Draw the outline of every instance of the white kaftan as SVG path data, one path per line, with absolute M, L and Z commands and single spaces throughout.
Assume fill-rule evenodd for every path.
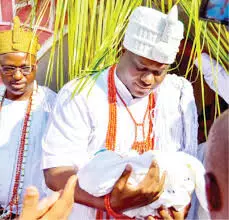
M 14 183 L 15 172 L 17 163 L 17 159 L 21 136 L 24 118 L 28 103 L 28 100 L 24 101 L 13 101 L 8 99 L 4 99 L 3 106 L 0 115 L 0 204 L 3 208 L 8 204 L 12 194 L 12 190 Z M 22 194 L 24 194 L 24 191 L 28 186 L 33 185 L 37 187 L 41 197 L 45 196 L 44 186 L 45 188 L 43 173 L 41 167 L 41 156 L 42 152 L 41 141 L 43 135 L 47 124 L 47 120 L 55 100 L 56 94 L 46 87 L 38 86 L 37 94 L 35 99 L 37 104 L 32 116 L 32 122 L 30 130 L 28 151 L 25 172 L 24 184 Z M 22 199 L 20 197 L 19 206 L 21 208 Z
M 92 89 L 91 93 L 88 96 L 88 91 L 89 87 L 83 90 L 80 94 L 76 95 L 72 98 L 72 93 L 76 84 L 76 79 L 70 82 L 62 88 L 58 95 L 55 106 L 50 118 L 50 122 L 42 143 L 43 149 L 43 169 L 64 166 L 73 166 L 79 169 L 98 151 L 105 146 L 106 132 L 107 132 L 109 111 L 107 89 L 107 85 L 108 69 L 101 73 Z M 197 146 L 197 112 L 191 84 L 185 79 L 176 75 L 167 75 L 162 83 L 154 92 L 156 102 L 156 106 L 154 110 L 155 117 L 153 121 L 153 133 L 155 137 L 155 149 L 166 152 L 182 151 L 196 156 Z M 117 97 L 117 143 L 116 150 L 123 151 L 129 151 L 134 140 L 135 134 L 134 125 L 132 119 L 120 100 Z M 115 73 L 115 82 L 118 92 L 125 101 L 137 122 L 142 122 L 148 101 L 148 97 L 134 99 Z M 75 204 L 70 219 L 95 219 L 96 209 L 79 204 Z

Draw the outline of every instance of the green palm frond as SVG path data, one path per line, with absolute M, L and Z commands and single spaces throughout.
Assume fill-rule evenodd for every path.
M 61 55 L 63 44 L 63 34 L 67 32 L 68 34 L 68 58 L 69 62 L 68 67 L 68 80 L 71 80 L 75 78 L 81 78 L 91 72 L 99 71 L 116 62 L 121 49 L 121 43 L 127 23 L 128 18 L 133 8 L 141 5 L 142 1 L 140 0 L 105 0 L 96 1 L 98 0 L 68 0 L 64 1 L 58 0 L 56 8 L 56 15 L 53 46 L 51 51 L 46 80 L 47 85 L 51 82 L 54 62 L 57 59 L 57 71 L 56 75 L 58 88 L 62 87 L 64 83 L 63 81 L 64 77 L 63 66 L 63 54 Z M 87 82 L 81 83 L 76 87 L 76 91 L 81 91 L 87 83 Z M 66 17 L 68 18 L 68 24 L 66 28 L 63 22 Z M 58 49 L 57 58 L 55 55 L 55 49 L 58 41 Z
M 122 41 L 129 16 L 133 9 L 141 4 L 149 7 L 153 7 L 167 13 L 175 3 L 178 5 L 180 18 L 185 25 L 185 41 L 183 50 L 175 68 L 178 68 L 183 60 L 185 50 L 188 40 L 192 41 L 191 55 L 187 65 L 186 72 L 182 73 L 188 79 L 192 73 L 194 66 L 194 61 L 192 57 L 196 56 L 199 66 L 197 77 L 200 77 L 203 109 L 205 109 L 205 96 L 201 54 L 203 50 L 207 50 L 212 58 L 216 59 L 218 64 L 222 65 L 225 70 L 228 74 L 229 52 L 229 34 L 223 25 L 205 21 L 199 19 L 199 11 L 201 0 L 64 0 L 56 0 L 56 13 L 54 35 L 53 46 L 51 50 L 50 58 L 46 78 L 46 84 L 50 84 L 53 76 L 53 67 L 56 59 L 56 76 L 57 88 L 60 89 L 66 82 L 75 78 L 79 78 L 76 88 L 74 93 L 79 92 L 88 84 L 92 85 L 102 70 L 118 61 L 122 46 Z M 68 43 L 68 71 L 64 72 L 63 60 L 65 59 L 63 49 L 63 36 L 67 33 Z M 216 93 L 216 114 L 220 114 L 218 96 Z M 204 110 L 205 134 L 207 137 L 206 124 L 206 115 Z M 212 67 L 212 73 L 217 72 L 217 67 Z M 93 77 L 82 78 L 88 75 L 93 75 Z M 217 84 L 217 79 L 214 83 Z
M 54 62 L 55 48 L 59 40 L 58 49 L 57 75 L 56 75 L 58 88 L 63 87 L 63 67 L 62 63 L 64 58 L 61 54 L 63 43 L 63 34 L 68 33 L 68 48 L 69 68 L 67 80 L 87 74 L 89 70 L 94 71 L 108 65 L 116 62 L 119 54 L 124 32 L 130 12 L 137 6 L 142 4 L 159 9 L 166 13 L 174 4 L 178 4 L 179 8 L 186 16 L 185 28 L 186 34 L 186 43 L 189 38 L 193 40 L 193 55 L 201 56 L 200 55 L 203 48 L 210 48 L 211 53 L 223 67 L 227 70 L 228 56 L 228 52 L 229 48 L 228 43 L 229 37 L 226 29 L 219 24 L 208 23 L 199 19 L 199 9 L 201 0 L 146 0 L 142 2 L 141 0 L 92 0 L 57 0 L 56 15 L 54 35 L 54 41 L 47 73 L 46 83 L 50 84 L 52 77 L 52 73 Z M 190 60 L 187 70 L 184 74 L 187 77 L 192 70 L 194 63 Z M 68 24 L 66 28 L 64 22 L 67 16 L 68 20 Z M 178 67 L 182 60 L 182 56 L 178 63 Z

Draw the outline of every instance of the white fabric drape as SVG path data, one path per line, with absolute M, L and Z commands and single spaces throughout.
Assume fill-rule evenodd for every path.
M 202 63 L 202 69 L 204 76 L 204 78 L 206 82 L 212 90 L 216 92 L 229 104 L 229 73 L 226 73 L 226 72 L 223 67 L 219 64 L 217 64 L 216 60 L 212 59 L 210 59 L 210 57 L 208 54 L 204 53 L 202 55 L 201 53 Z M 198 60 L 195 60 L 195 64 L 198 68 L 198 65 L 199 67 Z

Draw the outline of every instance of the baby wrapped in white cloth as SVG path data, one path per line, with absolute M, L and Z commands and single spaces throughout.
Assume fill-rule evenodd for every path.
M 164 186 L 164 190 L 158 200 L 146 206 L 130 210 L 124 212 L 124 214 L 130 217 L 142 218 L 150 215 L 154 216 L 158 216 L 157 209 L 162 205 L 165 207 L 174 207 L 178 212 L 190 203 L 192 193 L 195 190 L 198 199 L 203 209 L 207 212 L 207 204 L 205 192 L 205 183 L 204 176 L 205 170 L 201 162 L 192 156 L 182 152 L 166 153 L 155 151 L 148 151 L 141 155 L 139 155 L 136 151 L 132 151 L 125 155 L 121 155 L 115 152 L 106 150 L 103 150 L 98 152 L 92 160 L 81 169 L 79 170 L 78 175 L 79 184 L 82 189 L 97 197 L 103 196 L 111 192 L 116 182 L 122 174 L 127 164 L 132 165 L 132 172 L 128 182 L 129 183 L 135 186 L 141 182 L 147 173 L 152 161 L 155 160 L 159 166 L 160 170 L 160 175 L 162 176 L 163 171 L 166 171 L 166 177 Z

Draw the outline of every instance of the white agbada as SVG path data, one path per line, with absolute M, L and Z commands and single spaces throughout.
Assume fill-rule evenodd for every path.
M 3 208 L 8 204 L 12 194 L 12 190 L 14 183 L 15 171 L 17 163 L 17 156 L 19 148 L 24 118 L 28 103 L 28 101 L 13 101 L 5 98 L 0 115 L 0 204 Z M 38 86 L 38 91 L 35 99 L 36 101 L 36 110 L 33 112 L 31 128 L 29 138 L 29 147 L 25 171 L 25 176 L 22 194 L 24 194 L 24 191 L 28 186 L 33 185 L 37 187 L 41 197 L 45 196 L 46 187 L 44 181 L 43 173 L 41 167 L 41 153 L 42 155 L 41 140 L 46 127 L 49 114 L 54 104 L 56 93 L 45 87 Z M 22 197 L 19 202 L 21 208 L 22 201 Z
M 216 60 L 212 59 L 210 59 L 210 57 L 208 54 L 204 53 L 201 54 L 202 62 L 202 69 L 204 76 L 204 78 L 206 82 L 212 90 L 216 92 L 229 104 L 229 72 L 226 72 L 223 67 L 219 64 L 217 64 Z M 195 60 L 195 64 L 198 68 L 199 65 L 197 60 Z
M 59 93 L 57 99 L 55 106 L 50 118 L 50 122 L 42 143 L 43 149 L 43 169 L 65 166 L 73 166 L 79 169 L 89 161 L 97 151 L 104 148 L 108 124 L 109 106 L 108 106 L 107 83 L 108 69 L 100 75 L 88 96 L 88 88 L 84 89 L 79 95 L 75 95 L 72 99 L 72 93 L 75 88 L 76 81 L 74 80 L 65 85 Z M 166 152 L 184 151 L 196 157 L 197 145 L 197 112 L 191 84 L 185 79 L 176 75 L 167 75 L 162 83 L 154 92 L 156 104 L 154 111 L 155 117 L 153 121 L 153 135 L 155 135 L 155 149 Z M 129 114 L 119 99 L 117 98 L 118 102 L 117 107 L 117 148 L 120 152 L 130 150 L 135 135 L 133 122 Z M 115 83 L 119 93 L 127 104 L 137 122 L 142 122 L 148 101 L 148 97 L 134 99 L 115 73 Z M 74 204 L 73 212 L 69 219 L 95 219 L 96 209 L 79 204 Z

